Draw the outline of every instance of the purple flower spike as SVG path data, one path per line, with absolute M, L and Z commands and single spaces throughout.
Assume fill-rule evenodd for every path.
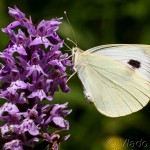
M 68 107 L 68 103 L 62 104 L 52 104 L 54 94 L 60 89 L 66 93 L 70 91 L 69 87 L 67 85 L 67 75 L 66 71 L 67 67 L 72 67 L 72 62 L 66 58 L 68 58 L 68 54 L 63 54 L 60 50 L 63 46 L 63 40 L 59 38 L 56 32 L 59 27 L 61 18 L 56 18 L 48 21 L 42 20 L 36 27 L 32 22 L 31 18 L 26 18 L 25 14 L 22 12 L 15 6 L 14 8 L 9 8 L 9 13 L 15 20 L 2 30 L 10 39 L 10 41 L 3 52 L 0 52 L 0 59 L 2 60 L 0 64 L 1 67 L 0 72 L 0 80 L 1 84 L 0 91 L 0 98 L 6 100 L 0 108 L 0 119 L 3 123 L 0 127 L 0 137 L 2 137 L 4 142 L 3 149 L 6 150 L 18 150 L 29 149 L 27 150 L 38 149 L 38 145 L 45 145 L 44 150 L 48 147 L 51 149 L 58 150 L 60 142 L 67 140 L 69 136 L 62 136 L 60 131 L 69 130 L 69 122 L 65 118 L 72 111 L 67 109 Z

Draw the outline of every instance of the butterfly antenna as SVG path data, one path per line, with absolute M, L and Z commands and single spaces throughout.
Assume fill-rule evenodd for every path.
M 67 40 L 71 42 L 77 47 L 77 44 L 75 42 L 68 38 L 66 38 Z
M 71 31 L 74 37 L 75 42 L 74 42 L 71 40 L 67 38 L 67 40 L 71 41 L 77 48 L 77 42 L 76 37 L 71 24 L 68 18 L 66 11 L 64 11 L 65 16 L 68 23 L 70 25 Z
M 71 49 L 64 41 L 64 45 L 69 49 L 70 52 L 71 50 Z

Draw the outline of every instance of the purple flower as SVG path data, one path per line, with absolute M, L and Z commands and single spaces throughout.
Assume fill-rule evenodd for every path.
M 9 142 L 5 143 L 4 148 L 2 149 L 7 150 L 23 150 L 23 146 L 21 145 L 23 144 L 21 140 L 15 139 L 17 140 L 13 140 Z
M 11 130 L 13 133 L 22 134 L 26 132 L 27 132 L 31 135 L 35 136 L 39 134 L 39 132 L 38 127 L 37 127 L 32 119 L 27 119 L 29 118 L 25 119 L 24 119 L 22 123 L 19 125 L 18 124 L 12 125 L 10 126 Z
M 60 105 L 61 104 L 57 104 L 53 105 L 53 108 L 51 105 L 47 106 L 43 109 L 43 113 L 45 113 L 45 112 L 50 114 L 51 115 L 46 115 L 44 116 L 45 122 L 44 120 L 44 125 L 50 124 L 54 124 L 53 125 L 58 127 L 62 129 L 68 129 L 69 127 L 69 125 L 68 121 L 63 118 L 65 116 L 71 113 L 71 110 L 64 110 L 67 108 L 68 104 L 69 103 L 67 103 Z M 48 108 L 50 109 L 49 112 L 48 113 Z M 50 107 L 52 107 L 51 110 Z M 50 117 L 47 117 L 48 116 Z
M 14 7 L 15 9 L 9 7 L 9 13 L 13 18 L 14 16 L 15 20 L 20 20 L 24 18 L 25 18 L 25 14 L 20 11 L 15 5 Z
M 65 141 L 70 136 L 62 136 L 60 131 L 69 130 L 69 122 L 64 118 L 71 113 L 71 110 L 67 110 L 68 106 L 68 103 L 62 104 L 50 104 L 54 100 L 53 95 L 60 89 L 66 93 L 70 91 L 69 87 L 67 85 L 67 77 L 66 68 L 72 66 L 71 61 L 67 59 L 69 54 L 63 54 L 60 50 L 63 46 L 63 40 L 60 39 L 56 32 L 59 27 L 61 18 L 60 19 L 56 18 L 51 20 L 43 20 L 36 26 L 32 23 L 31 16 L 28 20 L 23 12 L 21 12 L 16 6 L 13 8 L 9 8 L 9 13 L 15 20 L 6 27 L 1 30 L 10 37 L 10 41 L 4 51 L 0 53 L 0 58 L 4 64 L 0 63 L 1 68 L 0 71 L 0 79 L 1 83 L 0 92 L 0 98 L 4 99 L 5 103 L 0 108 L 0 120 L 4 121 L 0 128 L 1 136 L 6 142 L 2 148 L 6 150 L 8 149 L 15 150 L 32 149 L 38 141 L 40 145 L 45 142 L 53 149 L 57 150 L 61 141 Z M 51 128 L 55 128 L 55 131 L 52 132 Z M 26 34 L 22 31 L 26 30 Z M 15 29 L 17 26 L 18 30 Z
M 16 105 L 12 104 L 13 103 L 8 103 L 6 102 L 0 109 L 0 119 L 5 121 L 14 123 L 18 121 L 20 119 L 19 110 Z
M 23 81 L 19 80 L 16 81 L 11 83 L 9 87 L 8 86 L 7 91 L 11 92 L 9 93 L 14 93 L 19 89 L 26 89 L 27 88 L 27 84 Z
M 54 133 L 50 135 L 46 133 L 43 134 L 44 138 L 45 136 L 46 142 L 47 140 L 50 144 L 51 142 L 51 149 L 54 150 L 58 150 L 59 149 L 59 145 L 61 141 L 65 141 L 66 140 L 71 136 L 69 135 L 63 137 L 59 137 L 61 136 L 56 132 L 54 132 Z
M 52 97 L 50 96 L 46 96 L 45 92 L 41 89 L 42 90 L 38 90 L 36 91 L 31 93 L 28 97 L 29 98 L 33 98 L 38 97 L 41 101 L 45 98 L 49 100 L 52 100 Z

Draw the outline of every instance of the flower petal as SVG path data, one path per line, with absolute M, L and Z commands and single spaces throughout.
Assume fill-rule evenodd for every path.
M 48 46 L 52 46 L 52 45 L 47 38 L 43 37 L 37 37 L 30 43 L 30 47 L 31 46 L 37 45 L 44 44 L 45 48 L 48 48 Z
M 45 98 L 51 101 L 52 99 L 52 97 L 51 96 L 47 96 L 43 90 L 41 89 L 42 90 L 37 90 L 31 93 L 28 97 L 29 98 L 33 98 L 38 97 L 41 101 Z

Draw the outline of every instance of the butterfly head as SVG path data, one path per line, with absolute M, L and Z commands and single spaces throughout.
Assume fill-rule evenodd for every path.
M 82 53 L 84 51 L 82 50 L 81 49 L 77 47 L 73 47 L 72 50 L 72 54 L 73 56 L 78 53 Z
M 72 54 L 73 58 L 72 56 L 73 62 L 74 62 L 77 57 L 84 51 L 82 50 L 81 49 L 77 47 L 73 47 L 72 50 Z

